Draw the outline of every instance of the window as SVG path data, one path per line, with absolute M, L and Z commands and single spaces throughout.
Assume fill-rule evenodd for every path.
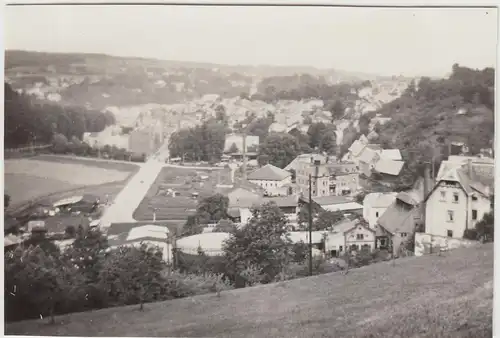
M 444 191 L 440 191 L 441 199 L 441 201 L 444 201 L 446 197 L 446 192 Z
M 477 196 L 472 196 L 472 201 L 477 201 L 478 200 Z
M 477 220 L 477 210 L 472 210 L 472 220 Z
M 447 230 L 447 236 L 449 237 L 453 237 L 453 231 L 451 230 Z
M 408 236 L 408 234 L 404 232 L 403 231 L 400 235 L 402 236 L 400 237 L 404 237 L 403 238 Z
M 454 220 L 454 212 L 449 210 L 447 212 L 447 217 L 448 215 L 447 220 L 449 222 L 453 222 Z
M 364 235 L 362 234 L 357 234 L 356 237 L 357 240 L 363 240 L 364 239 Z
M 339 246 L 339 251 L 342 252 L 343 250 L 343 246 Z
M 376 212 L 376 217 L 379 217 L 379 212 Z
M 454 193 L 453 196 L 453 201 L 454 203 L 458 203 L 459 201 L 459 197 L 458 193 Z

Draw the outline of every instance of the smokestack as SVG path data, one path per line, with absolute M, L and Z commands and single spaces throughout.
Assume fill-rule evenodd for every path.
M 428 164 L 426 162 L 424 170 L 423 191 L 422 209 L 423 223 L 424 228 L 423 230 L 425 233 L 426 217 L 426 199 L 429 194 L 431 188 L 430 185 L 431 180 L 430 175 L 430 169 Z
M 247 136 L 246 133 L 246 129 L 243 133 L 243 172 L 243 181 L 246 182 L 247 178 L 247 166 L 246 147 L 246 140 Z
M 472 168 L 472 159 L 468 159 L 467 162 L 467 172 L 469 177 L 472 177 L 472 173 L 473 169 Z

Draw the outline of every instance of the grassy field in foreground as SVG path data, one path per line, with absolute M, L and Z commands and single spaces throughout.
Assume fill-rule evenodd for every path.
M 394 267 L 389 261 L 350 271 L 348 275 L 336 273 L 269 285 L 224 292 L 218 297 L 213 294 L 146 305 L 144 312 L 140 312 L 137 305 L 57 317 L 58 324 L 54 326 L 47 325 L 47 319 L 7 324 L 4 333 L 21 335 L 110 336 L 243 337 L 470 337 L 492 337 L 493 259 L 493 244 L 488 244 L 478 248 L 460 249 L 438 256 L 415 257 L 397 260 Z

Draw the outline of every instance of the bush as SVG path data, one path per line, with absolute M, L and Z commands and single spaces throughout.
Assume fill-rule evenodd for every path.
M 173 272 L 169 275 L 165 276 L 166 280 L 165 287 L 166 295 L 167 295 L 173 298 L 180 298 L 211 293 L 219 291 L 224 291 L 233 289 L 233 287 L 226 278 L 219 274 L 208 273 L 203 275 L 185 274 L 178 272 Z
M 477 240 L 478 238 L 478 233 L 476 229 L 466 229 L 464 232 L 463 237 L 464 239 L 471 240 Z

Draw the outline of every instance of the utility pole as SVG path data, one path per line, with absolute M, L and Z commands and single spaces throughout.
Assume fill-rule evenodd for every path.
M 309 175 L 309 207 L 308 205 L 309 213 L 309 275 L 311 276 L 313 275 L 312 262 L 312 178 L 310 173 Z
M 247 126 L 244 126 L 243 131 L 243 172 L 243 182 L 246 182 L 247 178 L 247 162 L 246 151 L 246 147 L 247 129 L 246 131 Z

